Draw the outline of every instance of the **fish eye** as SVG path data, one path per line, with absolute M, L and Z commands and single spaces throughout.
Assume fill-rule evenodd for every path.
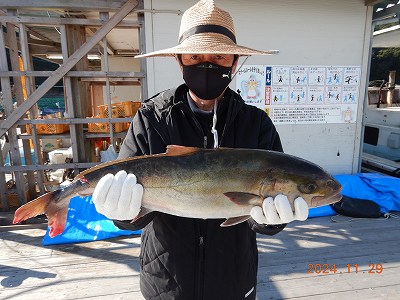
M 302 184 L 298 186 L 299 189 L 302 193 L 309 194 L 313 193 L 317 188 L 317 185 L 312 183 L 308 183 L 310 184 Z

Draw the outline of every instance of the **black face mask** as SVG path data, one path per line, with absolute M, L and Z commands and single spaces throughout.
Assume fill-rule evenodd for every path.
M 187 85 L 190 90 L 198 97 L 203 100 L 211 100 L 215 99 L 222 94 L 231 81 L 231 77 L 232 67 L 225 67 L 215 64 L 207 62 L 186 66 L 182 64 L 183 70 L 183 78 Z

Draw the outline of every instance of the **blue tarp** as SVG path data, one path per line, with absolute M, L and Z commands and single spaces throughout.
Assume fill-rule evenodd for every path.
M 42 241 L 43 245 L 62 244 L 93 241 L 100 240 L 125 235 L 140 234 L 140 230 L 136 231 L 121 230 L 116 227 L 112 221 L 96 211 L 91 196 L 83 197 L 78 196 L 71 199 L 68 210 L 67 222 L 63 233 L 53 238 L 49 237 L 49 228 L 47 231 Z
M 336 215 L 336 213 L 329 204 L 324 206 L 315 208 L 310 208 L 309 211 L 309 218 L 317 217 L 328 216 Z
M 48 229 L 43 239 L 43 245 L 85 242 L 99 240 L 124 235 L 140 234 L 140 231 L 130 231 L 118 229 L 111 220 L 100 214 L 96 211 L 90 196 L 84 198 L 78 197 L 72 198 L 69 207 L 67 221 L 64 232 L 60 235 L 53 238 L 48 237 L 49 231 Z M 383 213 L 391 211 L 400 211 L 400 178 L 382 175 L 374 173 L 362 173 L 353 175 L 338 175 L 334 177 L 342 184 L 343 188 L 342 193 L 347 196 L 355 198 L 372 200 L 379 204 Z M 337 214 L 329 205 L 317 208 L 310 208 L 309 217 L 329 216 Z
M 380 207 L 383 214 L 392 211 L 400 211 L 400 178 L 374 173 L 361 173 L 353 175 L 338 175 L 334 176 L 343 186 L 342 194 L 353 198 L 371 200 L 377 203 Z M 328 216 L 337 214 L 329 205 L 310 209 L 309 213 L 309 217 Z
M 339 175 L 335 177 L 343 185 L 343 194 L 354 198 L 371 200 L 376 202 L 380 206 L 382 214 L 391 211 L 400 211 L 400 178 L 374 173 L 361 173 L 354 175 Z

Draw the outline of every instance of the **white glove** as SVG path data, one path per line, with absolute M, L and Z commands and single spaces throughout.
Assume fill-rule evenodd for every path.
M 304 199 L 300 197 L 296 198 L 294 202 L 294 213 L 288 199 L 285 195 L 277 195 L 274 200 L 272 197 L 265 198 L 262 205 L 262 209 L 260 206 L 254 206 L 251 210 L 251 216 L 257 223 L 262 224 L 275 225 L 288 223 L 295 220 L 304 221 L 308 218 L 308 206 Z
M 97 211 L 108 218 L 118 220 L 131 220 L 139 214 L 143 193 L 143 186 L 137 183 L 136 175 L 132 174 L 128 174 L 122 170 L 117 173 L 116 175 L 108 174 L 101 178 L 95 188 L 92 198 L 94 204 Z

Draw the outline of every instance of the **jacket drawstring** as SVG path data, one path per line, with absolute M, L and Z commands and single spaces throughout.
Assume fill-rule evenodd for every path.
M 216 130 L 217 118 L 217 108 L 218 104 L 217 101 L 215 101 L 214 108 L 213 122 L 211 132 L 213 133 L 214 137 L 214 148 L 219 148 L 218 135 L 217 128 Z

